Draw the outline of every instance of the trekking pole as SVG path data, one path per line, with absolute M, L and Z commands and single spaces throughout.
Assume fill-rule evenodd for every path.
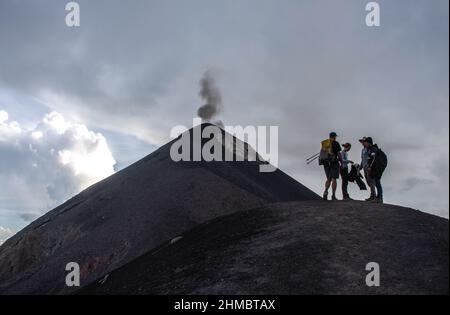
M 317 153 L 312 156 L 306 159 L 306 161 L 312 160 L 316 159 L 319 155 L 321 153 Z
M 311 163 L 319 158 L 319 155 L 317 155 L 317 156 L 313 158 L 308 161 L 307 162 L 308 165 L 311 164 Z

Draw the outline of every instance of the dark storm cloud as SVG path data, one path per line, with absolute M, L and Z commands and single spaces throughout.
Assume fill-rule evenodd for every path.
M 357 140 L 360 136 L 371 135 L 389 152 L 392 162 L 386 179 L 394 190 L 387 193 L 389 201 L 421 206 L 448 216 L 448 174 L 434 171 L 435 163 L 445 163 L 441 168 L 448 171 L 448 147 L 440 144 L 448 142 L 448 0 L 381 1 L 381 27 L 376 29 L 364 26 L 366 1 L 211 1 L 201 0 L 179 1 L 79 1 L 81 8 L 81 28 L 67 28 L 64 24 L 64 1 L 35 1 L 21 2 L 2 0 L 0 6 L 0 85 L 19 93 L 38 97 L 54 109 L 79 118 L 89 126 L 135 135 L 150 142 L 159 144 L 167 140 L 170 128 L 177 124 L 189 124 L 199 104 L 197 80 L 210 66 L 221 70 L 220 87 L 222 96 L 226 99 L 226 108 L 221 117 L 228 124 L 271 124 L 280 126 L 280 166 L 320 193 L 322 174 L 320 169 L 305 166 L 301 160 L 317 150 L 318 143 L 333 129 L 341 135 L 341 140 L 354 142 L 353 157 L 357 160 L 359 152 Z M 414 177 L 432 180 L 400 194 L 403 185 L 413 171 Z

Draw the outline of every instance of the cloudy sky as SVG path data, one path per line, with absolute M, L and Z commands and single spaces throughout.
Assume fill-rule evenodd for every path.
M 322 191 L 323 173 L 317 165 L 305 165 L 304 159 L 318 150 L 318 144 L 332 129 L 340 135 L 340 140 L 354 143 L 352 158 L 358 161 L 360 152 L 358 137 L 369 135 L 389 154 L 390 164 L 384 180 L 386 201 L 449 217 L 449 125 L 448 0 L 412 0 L 378 1 L 381 8 L 381 27 L 369 28 L 365 23 L 367 1 L 355 0 L 160 0 L 117 1 L 113 0 L 79 0 L 82 26 L 71 29 L 65 25 L 65 0 L 22 1 L 1 0 L 0 8 L 0 241 L 87 186 L 143 157 L 168 140 L 170 128 L 180 124 L 189 126 L 201 101 L 198 95 L 200 78 L 206 69 L 212 69 L 223 97 L 223 110 L 219 118 L 227 125 L 278 125 L 280 138 L 280 168 L 318 193 Z M 352 188 L 353 195 L 360 198 L 364 196 Z

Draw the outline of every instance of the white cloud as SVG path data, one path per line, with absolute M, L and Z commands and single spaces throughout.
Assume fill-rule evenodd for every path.
M 0 123 L 2 123 L 6 121 L 7 119 L 8 121 L 9 116 L 7 112 L 2 110 L 0 112 Z
M 25 220 L 30 220 L 44 213 L 89 186 L 113 174 L 116 162 L 103 135 L 89 130 L 86 126 L 67 121 L 61 114 L 54 112 L 48 114 L 33 128 L 25 128 L 17 122 L 9 120 L 8 114 L 4 111 L 0 111 L 0 154 L 1 158 L 0 171 L 0 202 L 3 208 L 16 211 L 18 215 Z
M 14 233 L 11 229 L 0 226 L 0 246 L 9 238 L 14 235 Z
M 32 118 L 37 107 L 15 99 L 37 99 L 38 103 L 71 117 L 75 117 L 91 127 L 133 136 L 153 144 L 164 144 L 173 125 L 190 124 L 201 101 L 198 96 L 198 79 L 207 68 L 218 69 L 217 83 L 223 94 L 224 110 L 220 119 L 231 125 L 280 125 L 280 168 L 320 194 L 323 188 L 323 173 L 320 168 L 306 165 L 302 160 L 315 152 L 319 143 L 331 129 L 337 131 L 343 139 L 356 145 L 351 154 L 358 159 L 358 138 L 365 135 L 372 135 L 389 155 L 390 165 L 384 180 L 386 201 L 411 206 L 448 217 L 448 7 L 449 1 L 384 1 L 384 25 L 377 30 L 366 28 L 364 5 L 361 1 L 286 1 L 281 5 L 274 1 L 192 1 L 188 3 L 161 1 L 134 1 L 132 6 L 120 0 L 100 0 L 83 3 L 84 10 L 97 18 L 84 20 L 82 31 L 72 33 L 67 41 L 67 29 L 53 26 L 60 24 L 59 8 L 46 1 L 19 3 L 5 1 L 0 14 L 0 69 L 0 86 L 5 90 L 14 91 L 16 97 L 3 101 L 11 117 L 19 115 L 23 124 L 27 116 Z M 70 164 L 83 165 L 81 161 L 74 158 L 72 149 L 63 148 L 69 151 L 57 157 Z M 130 154 L 133 150 L 120 149 L 117 154 Z M 109 7 L 107 15 L 103 14 L 105 4 Z M 119 20 L 123 22 L 112 25 L 110 20 Z M 65 127 L 54 121 L 58 130 Z

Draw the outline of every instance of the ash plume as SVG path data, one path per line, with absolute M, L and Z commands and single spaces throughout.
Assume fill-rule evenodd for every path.
M 208 69 L 204 74 L 200 82 L 200 90 L 199 95 L 206 103 L 198 109 L 197 114 L 203 121 L 209 121 L 221 111 L 222 103 L 222 99 L 220 91 L 215 84 L 215 80 L 210 71 Z

